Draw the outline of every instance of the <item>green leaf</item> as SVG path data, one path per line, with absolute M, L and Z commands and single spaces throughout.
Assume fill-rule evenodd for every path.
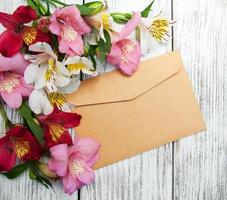
M 132 17 L 132 14 L 128 13 L 110 13 L 110 15 L 116 23 L 123 24 L 127 23 Z
M 100 39 L 98 45 L 99 43 L 98 49 L 100 54 L 99 57 L 101 62 L 103 62 L 105 60 L 106 56 L 110 51 L 111 47 L 111 40 L 110 36 L 108 32 L 104 30 L 105 42 L 101 37 Z
M 92 13 L 96 10 L 94 8 L 90 8 L 83 5 L 76 4 L 76 5 L 79 10 L 81 14 L 82 15 L 84 16 L 87 15 L 85 16 L 92 15 Z
M 154 2 L 154 0 L 141 12 L 141 16 L 147 18 L 151 10 L 152 6 Z
M 28 105 L 24 102 L 23 102 L 21 106 L 18 110 L 20 115 L 24 118 L 28 126 L 40 144 L 43 145 L 44 140 L 43 137 L 43 130 L 40 125 L 36 122 L 32 115 L 32 112 Z
M 89 56 L 93 64 L 95 71 L 96 69 L 97 63 L 95 57 L 96 53 L 97 45 L 89 45 L 88 54 L 88 58 Z
M 18 165 L 11 170 L 7 172 L 4 173 L 0 173 L 5 176 L 9 179 L 13 179 L 17 177 L 23 173 L 27 168 L 28 167 L 27 163 L 23 163 L 23 164 Z

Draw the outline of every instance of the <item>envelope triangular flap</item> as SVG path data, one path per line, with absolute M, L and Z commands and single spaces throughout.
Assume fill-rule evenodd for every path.
M 143 61 L 140 64 L 137 71 L 130 77 L 123 75 L 117 70 L 83 81 L 79 89 L 73 94 L 67 96 L 67 99 L 78 106 L 82 106 L 99 104 L 126 101 L 134 99 L 148 91 L 162 82 L 166 80 L 175 74 L 181 69 L 183 65 L 180 56 L 178 52 L 172 52 L 167 54 Z

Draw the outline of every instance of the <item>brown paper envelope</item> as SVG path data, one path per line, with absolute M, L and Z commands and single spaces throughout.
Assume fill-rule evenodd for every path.
M 73 111 L 82 114 L 82 120 L 80 126 L 75 129 L 80 136 L 86 136 L 96 138 L 101 144 L 101 158 L 95 168 L 99 168 L 162 145 L 192 134 L 205 129 L 205 125 L 191 86 L 180 56 L 178 52 L 173 52 L 165 55 L 161 56 L 141 62 L 137 71 L 133 76 L 129 77 L 123 75 L 117 71 L 110 72 L 82 82 L 81 87 L 73 94 L 67 97 L 70 102 L 74 103 L 78 107 Z

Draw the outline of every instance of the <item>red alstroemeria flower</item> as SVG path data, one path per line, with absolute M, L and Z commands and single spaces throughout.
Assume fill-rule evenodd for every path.
M 12 169 L 15 166 L 16 162 L 16 158 L 18 158 L 23 161 L 32 160 L 39 160 L 42 154 L 42 148 L 35 138 L 30 132 L 28 132 L 30 131 L 22 126 L 18 125 L 8 131 L 1 139 L 0 137 L 0 172 L 3 171 L 8 171 Z
M 32 43 L 39 42 L 48 42 L 48 44 L 51 40 L 51 36 L 33 27 L 25 25 L 26 24 L 35 20 L 38 18 L 35 10 L 33 9 L 29 6 L 20 6 L 15 10 L 13 14 L 9 14 L 1 12 L 0 13 L 0 24 L 2 24 L 7 30 L 4 31 L 0 36 L 0 52 L 3 56 L 8 57 L 10 57 L 19 51 L 23 45 L 23 41 L 26 45 L 34 44 Z
M 71 145 L 73 144 L 72 139 L 68 131 L 69 128 L 73 128 L 78 126 L 80 123 L 81 116 L 75 113 L 69 113 L 61 111 L 60 111 L 56 109 L 49 115 L 42 115 L 38 116 L 38 119 L 44 129 L 44 134 L 45 144 L 48 149 L 53 146 L 64 143 Z

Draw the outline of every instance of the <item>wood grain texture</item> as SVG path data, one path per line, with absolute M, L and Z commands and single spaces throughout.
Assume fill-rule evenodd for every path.
M 96 171 L 96 180 L 94 184 L 84 187 L 80 192 L 80 200 L 122 200 L 130 200 L 168 200 L 172 199 L 172 145 L 170 144 L 157 149 L 129 159 Z M 141 11 L 152 1 L 148 0 L 143 0 L 139 1 L 135 0 L 124 0 L 120 1 L 112 0 L 108 0 L 109 10 L 111 12 L 122 12 Z M 165 10 L 170 17 L 171 5 L 169 0 L 165 5 Z M 105 70 L 108 71 L 112 69 L 107 65 Z M 170 46 L 166 46 L 166 50 L 170 50 Z M 150 52 L 146 52 L 151 54 L 151 49 Z
M 174 162 L 174 199 L 178 200 L 193 200 L 197 199 L 212 200 L 223 200 L 227 199 L 227 113 L 226 104 L 227 106 L 227 81 L 226 77 L 227 71 L 227 58 L 226 54 L 227 48 L 227 0 L 221 0 L 217 1 L 209 0 L 174 0 L 174 18 L 178 21 L 174 33 L 175 48 L 180 50 L 195 91 L 196 95 L 198 99 L 207 124 L 207 131 L 199 134 L 179 141 L 175 143 Z
M 14 180 L 9 180 L 6 178 L 2 176 L 0 176 L 0 200 L 10 200 L 14 199 L 21 200 L 45 200 L 43 199 L 50 200 L 77 200 L 78 198 L 78 193 L 76 192 L 71 196 L 68 195 L 63 192 L 63 190 L 62 186 L 60 182 L 57 182 L 53 183 L 54 190 L 48 189 L 41 185 L 36 182 L 30 180 L 28 176 L 28 173 L 25 173 L 18 178 Z M 20 5 L 26 4 L 26 0 L 12 0 L 14 1 L 1 0 L 0 5 L 0 11 L 3 12 L 7 12 L 11 13 Z M 21 121 L 21 120 L 17 113 L 11 109 L 7 108 L 7 114 L 9 117 L 13 122 L 13 123 L 17 123 Z M 68 0 L 64 2 L 71 3 L 82 3 L 82 0 Z M 3 121 L 0 121 L 1 126 L 0 129 L 0 134 L 4 133 Z M 2 31 L 4 27 L 0 27 L 0 31 Z

